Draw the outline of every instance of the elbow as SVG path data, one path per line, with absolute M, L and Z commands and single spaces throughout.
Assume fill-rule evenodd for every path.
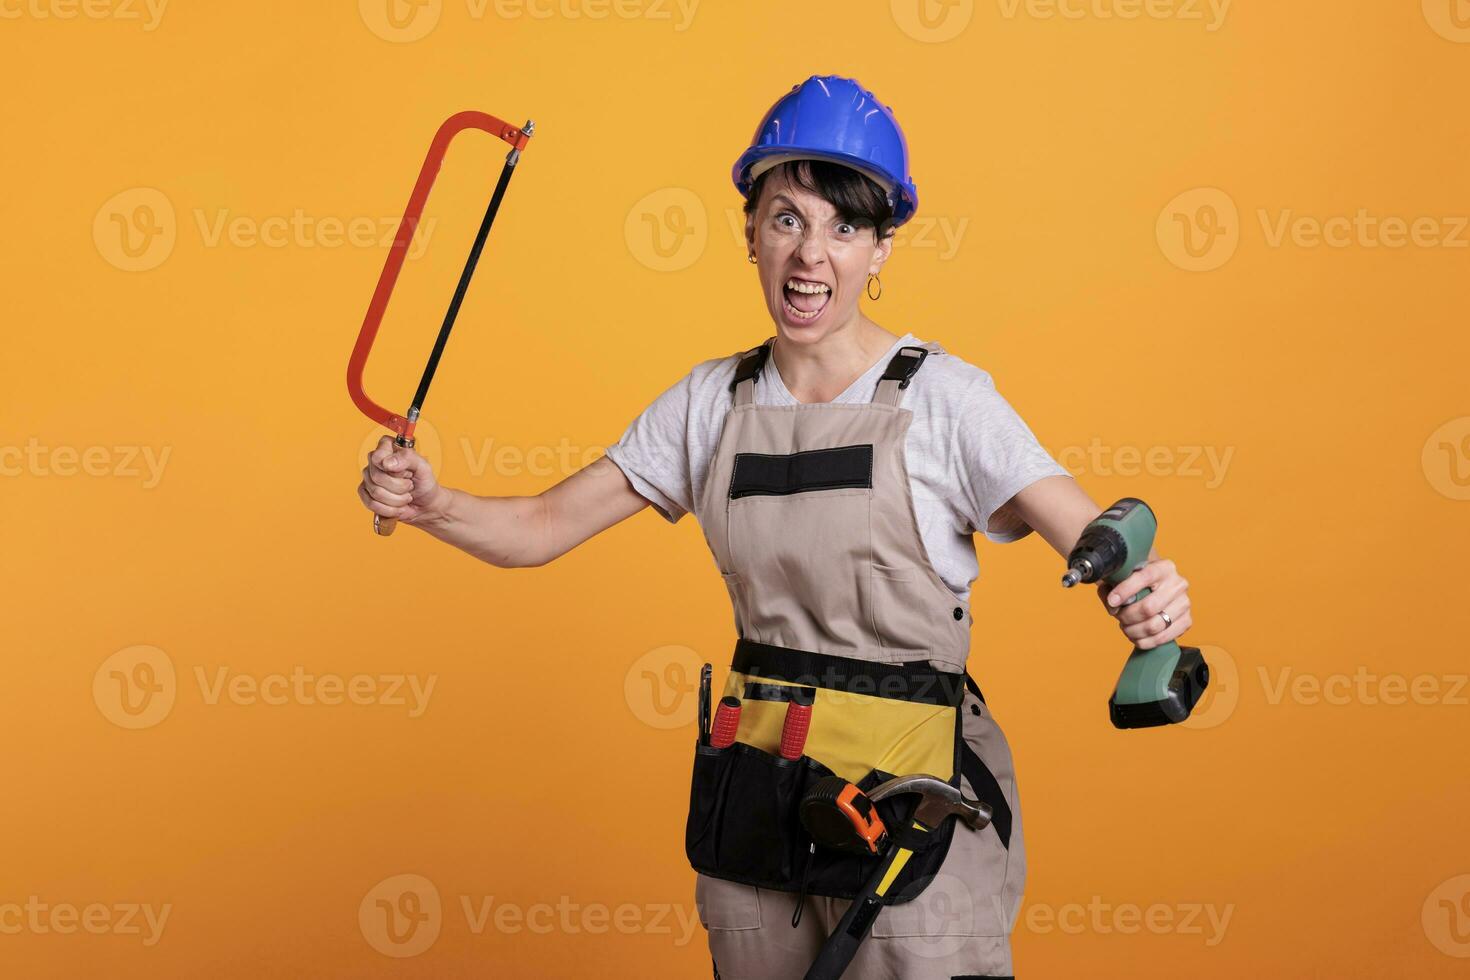
M 554 522 L 553 508 L 545 493 L 529 498 L 530 506 L 525 513 L 518 547 L 498 556 L 491 563 L 503 568 L 537 568 L 547 565 L 560 554 L 552 547 Z
M 527 546 L 511 550 L 492 552 L 477 552 L 475 556 L 486 563 L 498 568 L 508 569 L 541 567 L 549 563 L 555 556 L 550 554 L 528 542 Z
M 553 556 L 533 555 L 506 556 L 498 560 L 485 559 L 491 564 L 497 567 L 509 569 L 518 568 L 538 568 L 548 564 L 553 560 Z

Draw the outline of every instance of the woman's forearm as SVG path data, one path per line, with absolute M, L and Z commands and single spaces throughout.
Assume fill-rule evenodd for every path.
M 601 531 L 647 507 L 650 502 L 634 489 L 619 467 L 604 456 L 536 496 L 479 496 L 439 485 L 426 461 L 411 449 L 396 449 L 386 437 L 370 459 L 358 496 L 375 513 L 400 520 L 489 564 L 506 568 L 543 566 Z
M 1067 558 L 1083 531 L 1104 510 L 1072 477 L 1056 476 L 1038 481 L 1016 495 L 1009 503 L 1015 514 L 1045 539 L 1060 556 Z M 1159 557 L 1156 548 L 1151 547 L 1148 557 L 1151 561 Z
M 547 537 L 547 516 L 543 498 L 539 496 L 510 496 L 484 497 L 440 486 L 442 494 L 421 518 L 413 522 L 415 527 L 487 563 L 504 568 L 538 566 L 550 559 L 542 545 Z

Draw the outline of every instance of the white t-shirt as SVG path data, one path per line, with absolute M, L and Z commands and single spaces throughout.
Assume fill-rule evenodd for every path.
M 959 599 L 966 599 L 979 570 L 972 535 L 987 527 L 993 513 L 1018 492 L 1042 477 L 1068 474 L 1038 442 L 1029 428 L 996 389 L 989 374 L 948 352 L 926 358 L 903 395 L 900 406 L 914 412 L 904 448 L 920 537 L 941 578 Z M 670 522 L 677 522 L 700 498 L 733 396 L 729 389 L 741 352 L 701 362 L 661 395 L 629 425 L 619 441 L 605 453 L 624 472 L 634 488 Z M 900 346 L 923 343 L 908 332 L 832 402 L 871 402 L 884 369 Z M 768 360 L 755 387 L 755 404 L 776 406 L 797 404 L 783 382 L 773 360 Z M 993 541 L 1006 542 L 1022 538 L 1032 530 L 1019 524 L 984 534 Z

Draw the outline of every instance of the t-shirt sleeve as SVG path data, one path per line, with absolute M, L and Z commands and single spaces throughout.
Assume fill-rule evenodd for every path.
M 1032 528 L 1017 519 L 992 531 L 989 526 L 994 513 L 1016 494 L 1038 480 L 1049 476 L 1070 475 L 1038 442 L 1031 430 L 996 388 L 989 374 L 983 371 L 966 389 L 956 435 L 960 460 L 961 509 L 970 524 L 969 533 L 983 532 L 989 540 L 1003 543 L 1018 540 L 1031 533 Z
M 675 523 L 692 509 L 692 490 L 688 441 L 688 423 L 691 399 L 691 376 L 687 375 L 665 391 L 636 418 L 631 422 L 617 443 L 606 448 L 606 455 L 620 468 L 636 491 L 642 496 L 670 523 Z

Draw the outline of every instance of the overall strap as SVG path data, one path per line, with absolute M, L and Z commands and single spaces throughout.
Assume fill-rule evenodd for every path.
M 754 387 L 768 358 L 775 337 L 773 336 L 758 346 L 747 351 L 737 364 L 735 375 L 729 387 L 735 392 L 734 402 L 736 406 L 751 404 L 754 400 Z
M 960 740 L 961 758 L 961 770 L 979 800 L 989 805 L 992 810 L 991 826 L 1005 847 L 1009 850 L 1013 821 L 1013 813 L 998 781 L 991 770 L 962 736 Z M 985 703 L 982 691 L 975 680 L 967 671 L 965 675 L 965 686 L 981 704 Z M 974 708 L 977 715 L 980 709 Z
M 879 381 L 872 401 L 877 404 L 898 405 L 902 398 L 902 390 L 906 388 L 923 362 L 930 353 L 943 353 L 943 348 L 933 341 L 921 346 L 903 346 L 891 359 Z

